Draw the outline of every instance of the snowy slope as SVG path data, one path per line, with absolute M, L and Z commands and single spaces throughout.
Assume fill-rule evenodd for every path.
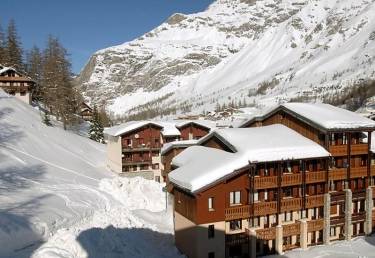
M 43 124 L 39 112 L 28 105 L 0 91 L 0 257 L 30 257 L 33 253 L 34 257 L 85 257 L 92 252 L 100 254 L 95 248 L 99 247 L 93 238 L 100 237 L 103 244 L 107 246 L 104 251 L 108 257 L 138 257 L 147 257 L 149 253 L 159 250 L 172 257 L 176 256 L 176 250 L 173 246 L 172 227 L 172 219 L 167 217 L 163 211 L 165 206 L 164 195 L 161 184 L 136 178 L 131 180 L 115 177 L 105 169 L 105 146 L 57 127 L 48 127 Z M 111 246 L 108 235 L 118 234 L 118 241 Z M 139 241 L 141 237 L 154 244 L 147 248 Z M 132 233 L 139 234 L 138 240 L 130 240 Z M 48 242 L 36 250 L 44 241 Z M 159 240 L 158 236 L 164 237 Z
M 204 12 L 187 15 L 175 15 L 149 33 L 133 41 L 96 52 L 81 73 L 78 80 L 86 97 L 94 102 L 106 101 L 107 107 L 113 114 L 122 115 L 127 111 L 134 113 L 157 107 L 181 110 L 187 109 L 196 112 L 211 110 L 215 108 L 217 101 L 221 104 L 240 101 L 257 105 L 268 106 L 294 98 L 310 101 L 320 100 L 339 95 L 355 82 L 361 79 L 375 78 L 375 72 L 373 67 L 375 48 L 375 0 L 277 0 L 258 0 L 255 4 L 251 1 L 235 0 L 217 0 Z

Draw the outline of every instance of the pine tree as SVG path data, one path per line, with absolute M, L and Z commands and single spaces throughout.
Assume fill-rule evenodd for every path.
M 1 64 L 5 65 L 6 51 L 5 38 L 3 30 L 1 24 L 0 25 L 0 66 Z
M 48 126 L 52 126 L 52 124 L 50 120 L 49 114 L 46 112 L 44 112 L 43 119 L 43 123 Z
M 24 70 L 23 60 L 22 59 L 23 51 L 18 37 L 15 23 L 13 19 L 11 19 L 8 25 L 6 44 L 5 64 L 8 66 L 14 67 L 16 69 L 20 71 Z
M 96 106 L 94 106 L 93 114 L 93 118 L 90 125 L 89 134 L 89 138 L 100 143 L 104 143 L 104 132 L 103 134 L 104 129 L 100 122 L 99 117 L 99 115 Z
M 71 65 L 67 57 L 68 55 L 66 49 L 62 46 L 57 38 L 49 36 L 47 46 L 44 52 L 43 59 L 43 64 L 41 86 L 42 97 L 45 105 L 51 113 L 55 115 L 57 119 L 63 122 L 64 129 L 67 129 L 67 126 L 72 125 L 78 121 L 77 116 L 74 114 L 78 106 L 77 101 L 76 93 L 74 90 L 71 75 Z
M 40 84 L 41 84 L 42 76 L 43 62 L 43 58 L 41 53 L 38 47 L 34 46 L 27 54 L 26 59 L 26 71 L 28 75 L 29 76 L 36 82 L 33 94 L 33 99 L 34 99 L 38 101 L 42 101 L 43 100 L 42 95 Z

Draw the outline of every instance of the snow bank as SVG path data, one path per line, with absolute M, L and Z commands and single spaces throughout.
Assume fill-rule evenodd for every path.
M 66 258 L 70 257 L 81 258 L 100 258 L 105 257 L 109 258 L 126 257 L 179 257 L 178 252 L 173 243 L 173 219 L 171 207 L 167 212 L 163 210 L 165 206 L 164 197 L 160 184 L 141 178 L 115 178 L 111 179 L 105 179 L 100 182 L 100 188 L 110 194 L 121 203 L 106 210 L 100 210 L 95 212 L 91 218 L 77 222 L 76 224 L 68 229 L 64 229 L 60 230 L 44 244 L 33 254 L 32 258 L 48 258 L 55 257 Z

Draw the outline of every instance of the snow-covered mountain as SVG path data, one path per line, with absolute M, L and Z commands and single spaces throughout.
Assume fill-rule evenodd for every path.
M 292 99 L 312 101 L 336 97 L 345 92 L 357 81 L 375 78 L 375 0 L 260 0 L 256 1 L 242 0 L 217 0 L 203 12 L 189 15 L 175 14 L 157 28 L 139 38 L 121 45 L 101 50 L 95 53 L 81 72 L 77 80 L 86 98 L 95 103 L 106 104 L 109 111 L 116 115 L 122 116 L 152 110 L 162 109 L 166 112 L 200 112 L 214 109 L 218 103 L 239 103 L 266 106 Z

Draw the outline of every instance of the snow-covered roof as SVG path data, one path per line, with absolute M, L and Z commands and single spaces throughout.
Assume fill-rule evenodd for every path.
M 197 119 L 199 120 L 176 120 L 175 123 L 176 127 L 179 128 L 180 128 L 192 123 L 206 128 L 208 129 L 212 129 L 217 127 L 216 126 L 215 122 L 207 120 L 203 120 Z
M 173 122 L 156 122 L 163 127 L 162 132 L 163 135 L 166 136 L 180 136 L 181 134 L 179 130 L 178 130 Z
M 232 153 L 217 149 L 200 146 L 193 146 L 185 150 L 172 160 L 172 164 L 179 167 L 168 175 L 171 182 L 192 192 L 196 191 L 220 179 L 229 175 L 237 169 L 244 167 L 250 163 L 268 162 L 284 160 L 303 159 L 312 158 L 327 157 L 331 155 L 320 145 L 304 137 L 293 130 L 279 124 L 254 128 L 240 128 L 220 129 L 212 132 L 206 137 L 217 136 L 227 142 L 236 153 Z
M 16 73 L 16 70 L 14 68 L 10 67 L 1 67 L 0 72 L 0 74 L 3 74 L 4 72 L 11 71 L 15 71 Z
M 198 140 L 186 140 L 182 141 L 175 141 L 164 144 L 161 150 L 161 155 L 163 155 L 169 151 L 174 148 L 180 148 L 192 146 L 197 144 Z
M 261 115 L 253 117 L 240 126 L 244 126 L 255 120 L 261 120 L 272 114 L 274 112 L 280 109 L 282 109 L 290 113 L 293 113 L 301 117 L 301 119 L 306 120 L 306 122 L 311 123 L 313 126 L 321 128 L 325 130 L 344 129 L 360 129 L 375 128 L 375 121 L 372 120 L 350 111 L 327 104 L 319 103 L 286 103 L 269 110 Z
M 120 125 L 114 126 L 109 128 L 105 128 L 104 133 L 108 135 L 115 136 L 119 136 L 132 131 L 150 124 L 155 125 L 159 127 L 163 127 L 161 125 L 155 122 L 149 121 L 129 121 L 131 122 L 127 122 Z

